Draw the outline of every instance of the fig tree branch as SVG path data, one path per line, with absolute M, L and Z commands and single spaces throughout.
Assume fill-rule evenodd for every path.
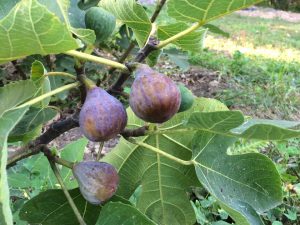
M 156 6 L 156 8 L 150 20 L 152 24 L 153 23 L 156 21 L 156 20 L 159 14 L 166 2 L 166 0 L 161 0 L 160 2 L 159 0 Z
M 159 1 L 153 14 L 150 20 L 152 24 L 152 29 L 148 38 L 147 42 L 144 47 L 140 50 L 135 59 L 135 62 L 141 62 L 145 60 L 149 55 L 149 54 L 157 49 L 158 40 L 153 36 L 153 32 L 155 27 L 154 23 L 162 9 L 166 2 L 166 0 L 162 0 L 160 1 Z M 117 91 L 121 91 L 123 90 L 122 86 L 125 82 L 130 76 L 130 73 L 121 73 L 121 74 L 116 82 L 109 88 L 108 92 L 112 94 L 113 90 Z
M 121 134 L 124 138 L 135 137 L 145 136 L 146 135 L 146 131 L 150 128 L 147 126 L 142 126 L 144 127 L 140 127 L 135 129 L 127 129 L 125 128 L 123 132 Z
M 11 166 L 15 165 L 15 163 L 23 159 L 33 155 L 37 154 L 43 149 L 44 145 L 48 144 L 53 140 L 58 137 L 62 134 L 71 129 L 79 126 L 78 119 L 78 113 L 75 113 L 75 114 L 68 118 L 63 120 L 52 123 L 47 131 L 33 141 L 27 145 L 21 148 L 10 154 L 9 154 L 7 163 L 7 167 L 11 167 Z
M 156 38 L 152 37 L 150 37 L 146 45 L 140 50 L 135 59 L 135 62 L 141 62 L 148 57 L 149 54 L 155 50 L 156 50 L 156 46 L 158 43 Z M 118 79 L 108 90 L 109 93 L 111 93 L 114 91 L 123 91 L 122 85 L 124 84 L 126 80 L 130 77 L 131 73 L 129 72 L 124 72 L 123 74 L 122 72 Z
M 68 118 L 52 123 L 47 131 L 33 141 L 27 145 L 9 154 L 7 164 L 7 168 L 8 168 L 14 165 L 19 161 L 33 155 L 40 153 L 44 148 L 44 146 L 48 144 L 55 139 L 65 132 L 70 130 L 79 126 L 78 117 L 79 115 L 78 112 Z M 131 137 L 144 136 L 148 128 L 146 127 L 142 127 L 135 129 L 126 129 L 120 134 L 126 138 Z

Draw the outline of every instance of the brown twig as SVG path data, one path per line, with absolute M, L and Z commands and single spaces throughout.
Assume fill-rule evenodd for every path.
M 147 42 L 144 46 L 139 52 L 136 57 L 134 61 L 139 63 L 144 61 L 149 55 L 149 54 L 157 49 L 156 46 L 159 44 L 157 38 L 154 37 L 152 33 L 153 30 L 152 30 L 149 37 Z M 109 93 L 113 92 L 111 91 L 114 90 L 119 91 L 123 91 L 122 85 L 124 84 L 126 80 L 130 77 L 130 73 L 126 72 L 123 73 L 122 72 L 118 79 L 108 90 Z M 150 20 L 152 24 L 154 23 L 162 9 L 166 2 L 166 0 L 161 0 L 157 5 L 157 6 Z
M 145 136 L 146 135 L 146 131 L 150 128 L 148 126 L 144 126 L 139 128 L 133 129 L 125 129 L 123 130 L 125 131 L 121 132 L 121 134 L 124 138 L 135 137 Z
M 8 158 L 7 167 L 11 167 L 11 166 L 15 165 L 16 162 L 33 155 L 37 154 L 45 147 L 43 146 L 49 143 L 53 140 L 58 137 L 65 132 L 71 129 L 79 126 L 78 119 L 78 113 L 75 113 L 74 115 L 69 118 L 59 121 L 53 123 L 48 130 L 29 144 L 17 150 L 9 155 Z
M 53 123 L 48 130 L 39 137 L 29 144 L 17 150 L 9 155 L 7 164 L 7 168 L 8 168 L 14 165 L 19 161 L 30 156 L 43 152 L 45 153 L 45 145 L 49 144 L 53 140 L 58 137 L 62 134 L 71 129 L 79 126 L 78 119 L 78 113 L 75 113 L 72 117 L 59 121 Z M 125 129 L 121 134 L 124 138 L 133 137 L 144 136 L 149 127 L 146 126 L 135 129 Z
M 158 16 L 166 2 L 166 0 L 162 0 L 160 1 L 159 1 L 153 14 L 150 20 L 152 24 L 153 23 L 156 21 L 156 20 Z
M 139 52 L 136 57 L 134 61 L 139 63 L 143 61 L 147 58 L 149 54 L 155 50 L 156 50 L 156 45 L 158 44 L 158 40 L 154 37 L 150 37 L 147 43 Z M 129 72 L 123 72 L 118 79 L 108 90 L 109 94 L 113 92 L 113 90 L 122 92 L 123 90 L 122 86 L 129 77 L 130 77 L 131 73 Z M 130 71 L 130 68 L 129 69 Z

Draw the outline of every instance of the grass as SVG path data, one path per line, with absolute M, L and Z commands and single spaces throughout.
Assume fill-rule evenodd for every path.
M 233 108 L 242 109 L 245 113 L 264 118 L 268 117 L 275 118 L 295 120 L 300 120 L 300 29 L 300 24 L 286 22 L 278 19 L 273 20 L 245 17 L 234 14 L 219 20 L 213 23 L 232 35 L 230 38 L 221 37 L 211 33 L 206 40 L 206 48 L 199 54 L 190 55 L 190 63 L 198 65 L 219 72 L 222 81 L 226 86 L 218 92 L 216 97 Z M 264 147 L 260 150 L 274 161 L 279 172 L 283 183 L 283 191 L 284 197 L 283 204 L 265 213 L 263 217 L 267 225 L 295 225 L 299 223 L 300 204 L 299 206 L 300 186 L 299 149 L 300 143 L 300 139 L 293 139 L 288 141 L 276 142 L 270 142 L 268 147 Z M 245 149 L 244 145 L 239 145 L 239 149 Z
M 238 108 L 246 108 L 250 107 L 254 111 L 261 112 L 260 114 L 254 113 L 259 116 L 275 118 L 290 119 L 300 119 L 300 31 L 300 25 L 279 20 L 272 20 L 238 16 L 240 15 L 234 14 L 218 20 L 213 24 L 230 33 L 231 37 L 227 38 L 210 34 L 206 40 L 206 49 L 200 54 L 195 54 L 190 56 L 191 63 L 213 70 L 218 71 L 229 88 L 219 91 L 217 97 L 230 106 Z

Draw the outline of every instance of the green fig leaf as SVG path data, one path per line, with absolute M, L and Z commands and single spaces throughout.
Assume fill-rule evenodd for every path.
M 282 200 L 281 181 L 280 176 L 275 166 L 271 160 L 262 154 L 256 153 L 251 153 L 240 155 L 227 155 L 227 148 L 235 142 L 237 138 L 232 138 L 206 132 L 200 131 L 195 134 L 193 141 L 193 155 L 192 159 L 195 163 L 195 167 L 197 175 L 204 187 L 224 205 L 242 214 L 247 220 L 249 225 L 262 223 L 253 222 L 253 216 L 255 212 L 262 213 L 280 204 Z M 257 214 L 254 221 L 260 221 Z
M 96 223 L 96 225 L 110 225 L 114 224 L 133 225 L 155 225 L 155 223 L 148 218 L 137 209 L 134 207 L 130 205 L 119 202 L 110 202 L 104 206 L 100 213 L 100 215 Z
M 30 80 L 26 80 L 22 81 L 14 82 L 4 86 L 5 87 L 0 87 L 0 100 L 1 104 L 0 105 L 0 117 L 2 116 L 5 111 L 10 109 L 27 100 L 33 96 L 36 92 L 36 89 L 34 84 L 35 83 Z
M 48 161 L 46 157 L 41 153 L 18 162 L 16 166 L 12 167 L 8 170 L 8 179 L 10 188 L 19 188 L 23 189 L 28 188 L 35 190 L 42 190 L 46 188 L 50 188 L 54 189 L 60 187 L 51 169 Z M 87 144 L 87 138 L 81 138 L 65 146 L 61 151 L 60 157 L 66 160 L 73 162 L 82 161 L 85 148 Z M 77 181 L 73 177 L 72 170 L 68 168 L 60 166 L 61 175 L 67 188 L 69 189 L 78 187 Z
M 54 118 L 57 113 L 56 110 L 49 108 L 43 108 L 45 109 L 32 107 L 29 110 L 23 117 L 11 132 L 9 136 L 9 141 L 12 142 L 20 141 L 22 140 L 24 136 L 38 128 L 46 122 Z
M 22 220 L 26 221 L 30 224 L 36 224 L 51 225 L 56 224 L 71 225 L 78 224 L 77 219 L 64 194 L 63 191 L 58 189 L 54 190 L 51 189 L 41 193 L 28 201 L 25 204 L 20 211 L 19 215 Z M 70 195 L 78 209 L 84 220 L 87 224 L 95 224 L 97 220 L 102 207 L 98 205 L 93 205 L 87 202 L 82 196 L 78 188 L 69 190 Z M 122 202 L 126 204 L 131 204 L 126 200 L 118 196 L 114 196 L 109 202 Z
M 200 29 L 186 35 L 175 41 L 172 43 L 179 47 L 183 50 L 194 52 L 198 52 L 202 50 L 203 46 L 203 42 L 206 35 L 206 29 Z M 164 40 L 169 38 L 185 30 L 190 26 L 185 23 L 181 22 L 177 22 L 179 23 L 170 24 L 163 26 L 159 26 L 158 29 L 158 36 L 160 40 Z
M 35 97 L 39 96 L 48 92 L 51 91 L 51 87 L 50 82 L 48 77 L 44 76 L 47 72 L 42 63 L 41 62 L 36 60 L 36 61 L 33 62 L 31 68 L 31 79 L 34 83 L 37 89 L 37 91 Z M 45 107 L 49 104 L 50 100 L 50 97 L 34 105 L 37 107 L 41 107 L 41 108 Z
M 122 138 L 114 150 L 107 155 L 103 160 L 114 165 L 118 170 L 120 177 L 120 185 L 117 194 L 126 198 L 130 197 L 138 186 L 141 185 L 141 194 L 137 201 L 137 209 L 154 221 L 160 224 L 193 224 L 196 220 L 193 209 L 186 194 L 187 188 L 191 186 L 199 186 L 193 166 L 184 166 L 163 157 L 158 154 L 150 152 L 143 148 L 130 143 Z M 182 159 L 189 160 L 191 157 L 191 142 L 194 131 L 190 131 L 189 135 L 175 134 L 166 134 L 141 137 L 140 141 L 159 148 L 166 152 Z M 192 112 L 202 109 L 210 109 L 227 108 L 224 105 L 212 99 L 210 104 L 202 104 L 210 101 L 204 99 L 197 99 L 194 104 L 192 109 L 176 115 L 170 120 L 163 125 L 163 128 L 174 127 L 179 129 L 183 127 L 182 122 L 189 118 Z M 128 126 L 133 127 L 143 126 L 144 122 L 137 118 L 132 111 L 128 109 Z
M 2 63 L 10 61 L 30 55 L 35 54 L 47 55 L 48 54 L 55 54 L 78 48 L 76 41 L 72 37 L 71 33 L 66 25 L 64 24 L 44 6 L 40 4 L 37 0 L 23 0 L 14 6 L 14 8 L 0 22 L 0 42 L 4 44 L 0 53 L 0 63 Z M 23 37 L 21 38 L 12 38 L 14 37 Z
M 137 41 L 140 47 L 144 46 L 151 30 L 151 23 L 143 7 L 134 0 L 121 0 L 115 1 L 107 0 L 103 0 L 98 4 L 102 7 L 116 16 L 116 18 L 123 22 L 124 23 L 133 30 L 134 33 Z
M 0 187 L 1 185 L 0 192 L 0 224 L 13 225 L 12 214 L 10 207 L 10 198 L 7 177 L 7 173 L 6 168 L 8 152 L 7 151 L 7 138 L 9 133 L 22 117 L 28 109 L 28 107 L 24 107 L 19 109 L 10 110 L 1 115 L 0 120 Z
M 229 0 L 224 0 L 214 1 L 216 0 L 199 1 L 177 0 L 169 0 L 167 3 L 168 11 L 168 15 L 174 18 L 179 21 L 188 22 L 200 22 L 203 24 L 207 23 L 207 22 L 220 17 L 241 9 L 246 8 L 259 2 L 262 0 L 235 1 L 233 0 L 227 1 Z

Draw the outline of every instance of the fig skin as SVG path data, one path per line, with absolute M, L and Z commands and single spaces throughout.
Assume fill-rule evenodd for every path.
M 117 136 L 125 127 L 127 123 L 127 114 L 121 102 L 114 97 L 110 95 L 104 90 L 98 87 L 94 87 L 87 90 L 87 94 L 86 99 L 83 105 L 79 115 L 79 122 L 80 128 L 83 134 L 91 141 L 97 142 L 102 141 L 106 141 Z
M 102 203 L 111 198 L 115 193 L 117 189 L 119 181 L 119 177 L 117 172 L 115 168 L 110 164 L 103 162 L 89 161 L 85 161 L 87 162 L 82 162 L 75 164 L 72 170 L 75 178 L 78 182 L 81 193 L 86 200 L 92 204 L 96 204 L 97 205 Z
M 149 66 L 142 64 L 143 65 L 138 65 L 135 71 L 136 76 L 131 88 L 131 91 L 129 99 L 129 104 L 133 111 L 137 116 L 145 121 L 155 123 L 162 123 L 170 119 L 174 115 L 176 114 L 180 106 L 181 99 L 180 92 L 176 84 L 170 78 L 151 69 Z
M 189 110 L 193 105 L 195 97 L 191 91 L 186 87 L 185 86 L 183 83 L 179 83 L 178 86 L 179 89 L 181 94 L 181 102 L 180 107 L 178 111 L 179 112 L 183 112 Z

